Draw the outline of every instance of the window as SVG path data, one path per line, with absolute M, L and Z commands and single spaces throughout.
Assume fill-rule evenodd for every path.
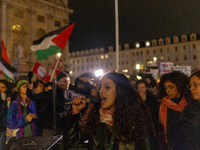
M 186 46 L 184 44 L 183 49 L 186 50 Z
M 77 63 L 79 63 L 79 60 L 77 60 Z
M 175 48 L 175 51 L 177 51 L 177 45 Z
M 154 48 L 154 54 L 156 54 L 156 50 Z
M 112 62 L 111 61 L 110 66 L 112 66 Z
M 73 64 L 75 64 L 75 60 L 73 60 Z
M 124 65 L 124 61 L 122 61 L 122 65 Z
M 149 54 L 149 51 L 147 49 L 147 54 Z
M 193 49 L 195 49 L 195 44 L 193 44 Z
M 45 21 L 45 17 L 40 15 L 39 14 L 37 18 L 38 22 L 40 22 L 44 23 Z
M 134 52 L 132 54 L 134 57 Z
M 108 63 L 106 63 L 106 68 L 108 68 Z
M 87 64 L 86 69 L 87 71 L 89 68 Z
M 61 27 L 61 22 L 59 21 L 54 21 L 54 25 L 57 27 Z
M 84 66 L 82 66 L 82 71 L 84 71 Z
M 91 58 L 91 62 L 93 62 L 93 58 Z
M 137 51 L 137 57 L 139 53 Z
M 77 71 L 79 71 L 79 65 L 77 68 Z
M 160 49 L 160 53 L 162 53 L 162 49 Z
M 187 56 L 185 54 L 184 56 L 184 60 L 187 60 Z
M 82 63 L 84 63 L 84 60 L 82 58 Z
M 127 66 L 129 63 L 127 60 L 126 62 Z
M 124 54 L 122 54 L 122 59 L 124 56 Z
M 140 54 L 143 55 L 143 54 L 142 50 Z
M 73 67 L 73 73 L 75 71 L 75 67 Z
M 98 61 L 98 57 L 96 57 L 96 61 Z
M 196 60 L 197 58 L 197 56 L 195 55 L 193 55 L 193 59 Z
M 89 58 L 88 59 L 87 57 L 86 62 L 89 62 Z

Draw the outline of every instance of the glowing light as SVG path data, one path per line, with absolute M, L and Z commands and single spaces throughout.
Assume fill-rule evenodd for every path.
M 150 42 L 146 42 L 146 46 L 150 46 Z
M 72 71 L 68 72 L 71 74 L 72 74 Z
M 55 54 L 59 57 L 61 56 L 61 53 L 59 53 Z
M 100 69 L 96 71 L 95 72 L 95 76 L 98 77 L 102 75 L 103 75 L 103 71 L 104 70 Z
M 140 46 L 140 44 L 138 42 L 136 45 L 136 48 L 139 48 Z
M 108 57 L 108 55 L 105 55 L 106 60 Z
M 136 69 L 139 70 L 140 68 L 140 64 L 136 64 Z
M 137 75 L 136 77 L 139 81 L 140 79 L 141 81 L 142 77 Z
M 157 61 L 157 57 L 153 57 L 153 60 L 156 61 Z
M 101 59 L 104 59 L 104 55 L 101 55 Z

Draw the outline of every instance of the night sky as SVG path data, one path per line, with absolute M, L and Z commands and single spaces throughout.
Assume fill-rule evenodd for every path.
M 119 0 L 119 40 L 120 45 L 127 43 L 132 44 L 138 41 L 141 42 L 148 40 L 177 36 L 185 34 L 187 35 L 193 33 L 200 33 L 200 0 Z M 70 52 L 103 47 L 106 49 L 110 46 L 115 46 L 115 7 L 114 0 L 69 0 L 69 8 L 75 11 L 70 16 L 70 23 L 76 22 L 76 24 L 70 38 Z

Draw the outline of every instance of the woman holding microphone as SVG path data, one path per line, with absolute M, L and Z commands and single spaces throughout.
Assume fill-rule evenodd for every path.
M 89 138 L 89 149 L 107 149 L 111 150 L 124 149 L 134 150 L 136 149 L 140 150 L 153 149 L 149 140 L 149 133 L 152 132 L 152 128 L 149 126 L 150 122 L 146 114 L 146 110 L 139 95 L 133 88 L 130 82 L 125 75 L 113 72 L 111 72 L 104 75 L 101 80 L 99 86 L 98 93 L 99 103 L 93 104 L 93 106 L 90 110 L 88 115 L 85 121 L 81 123 L 81 116 L 80 111 L 86 106 L 86 102 L 83 97 L 73 99 L 74 103 L 72 106 L 73 111 L 71 116 L 68 116 L 68 120 L 66 125 L 66 129 L 64 132 L 64 144 L 65 148 L 72 147 L 76 147 L 80 144 Z

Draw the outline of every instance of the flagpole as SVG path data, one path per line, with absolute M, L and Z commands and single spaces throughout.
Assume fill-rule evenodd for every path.
M 50 82 L 51 82 L 56 69 L 57 69 L 58 64 L 60 60 L 61 54 L 62 53 L 57 53 L 58 59 L 55 66 L 51 75 Z

